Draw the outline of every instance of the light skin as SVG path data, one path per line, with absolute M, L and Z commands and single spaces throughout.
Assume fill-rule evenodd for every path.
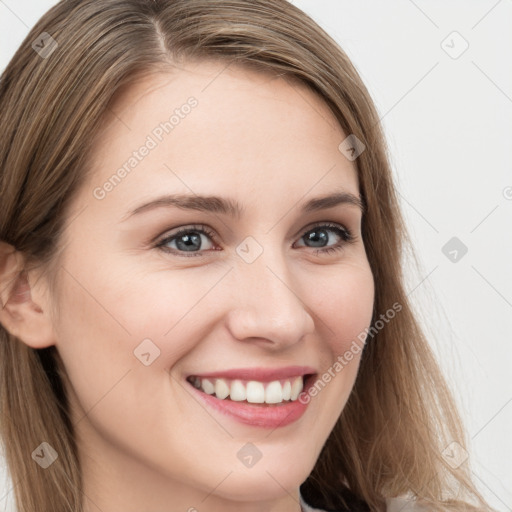
M 210 61 L 188 63 L 172 73 L 157 73 L 134 85 L 113 108 L 111 119 L 94 148 L 91 172 L 73 202 L 58 271 L 58 293 L 51 295 L 44 275 L 30 274 L 2 310 L 0 321 L 34 349 L 55 344 L 65 364 L 84 480 L 85 511 L 206 512 L 299 512 L 299 487 L 309 475 L 352 390 L 360 360 L 359 353 L 310 402 L 304 415 L 294 423 L 274 429 L 245 425 L 194 400 L 186 375 L 237 368 L 309 365 L 322 375 L 370 323 L 374 296 L 374 283 L 361 234 L 362 211 L 354 204 L 342 203 L 327 209 L 304 213 L 299 208 L 308 200 L 341 191 L 360 197 L 355 165 L 337 149 L 345 135 L 326 105 L 306 88 L 266 74 Z M 217 195 L 235 200 L 243 206 L 241 217 L 168 207 L 156 208 L 127 217 L 132 210 L 163 194 Z M 93 195 L 145 142 L 149 134 L 193 95 L 199 103 L 101 200 Z M 191 254 L 176 240 L 167 242 L 168 253 L 154 246 L 186 226 L 195 234 L 194 228 L 207 227 L 215 236 L 200 234 L 200 248 Z M 349 230 L 355 239 L 349 244 L 333 229 L 323 227 L 324 245 L 308 241 L 307 233 L 327 222 Z M 161 354 L 146 367 L 133 353 L 145 338 L 152 340 Z M 250 264 L 235 249 L 250 236 L 264 251 Z M 253 467 L 246 467 L 236 455 L 250 441 L 263 455 Z M 340 250 L 317 254 L 325 246 L 341 246 Z

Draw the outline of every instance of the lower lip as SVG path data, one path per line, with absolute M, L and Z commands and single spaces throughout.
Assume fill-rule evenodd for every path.
M 285 402 L 278 404 L 252 404 L 245 402 L 240 402 L 229 400 L 219 399 L 213 395 L 210 395 L 196 388 L 190 383 L 186 381 L 199 398 L 201 400 L 210 407 L 233 418 L 241 423 L 257 427 L 268 428 L 274 428 L 283 427 L 297 421 L 305 412 L 309 402 L 304 404 L 297 400 L 290 402 Z M 304 384 L 303 393 L 307 391 L 314 380 L 309 375 Z

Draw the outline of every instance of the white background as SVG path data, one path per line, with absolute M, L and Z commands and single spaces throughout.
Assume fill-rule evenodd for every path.
M 512 511 L 512 181 L 511 148 L 512 134 L 512 4 L 510 0 L 470 1 L 412 0 L 390 1 L 294 0 L 294 4 L 308 13 L 342 46 L 356 66 L 376 103 L 388 140 L 402 206 L 421 265 L 420 271 L 408 270 L 408 288 L 436 353 L 454 391 L 465 419 L 470 440 L 471 465 L 478 487 L 498 511 Z M 57 2 L 45 0 L 0 0 L 0 70 L 4 69 L 15 50 L 41 15 Z M 466 245 L 469 252 L 455 262 L 450 261 L 441 249 L 454 235 Z M 11 485 L 0 462 L 0 511 L 9 510 Z M 470 46 L 455 59 L 466 43 Z

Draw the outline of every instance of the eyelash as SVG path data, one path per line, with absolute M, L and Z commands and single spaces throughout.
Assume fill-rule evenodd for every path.
M 191 252 L 188 254 L 184 251 L 166 248 L 165 245 L 185 234 L 192 232 L 204 234 L 212 239 L 216 243 L 214 232 L 205 226 L 198 227 L 194 225 L 182 229 L 171 236 L 169 236 L 156 243 L 155 247 L 166 253 L 177 254 L 186 257 L 192 257 L 201 256 L 203 251 Z M 340 225 L 328 222 L 323 222 L 315 225 L 308 229 L 305 233 L 306 234 L 318 228 L 328 228 L 341 237 L 342 241 L 333 246 L 317 249 L 313 248 L 315 254 L 326 254 L 336 252 L 344 248 L 345 244 L 354 243 L 355 239 L 350 230 Z

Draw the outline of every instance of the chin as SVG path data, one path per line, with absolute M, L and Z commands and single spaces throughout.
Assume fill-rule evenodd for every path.
M 218 487 L 215 494 L 229 500 L 238 501 L 251 501 L 260 502 L 264 500 L 276 500 L 286 495 L 293 494 L 307 478 L 314 466 L 295 458 L 291 459 L 277 461 L 273 464 L 262 465 L 262 460 L 251 468 L 236 470 L 227 477 L 223 484 Z

